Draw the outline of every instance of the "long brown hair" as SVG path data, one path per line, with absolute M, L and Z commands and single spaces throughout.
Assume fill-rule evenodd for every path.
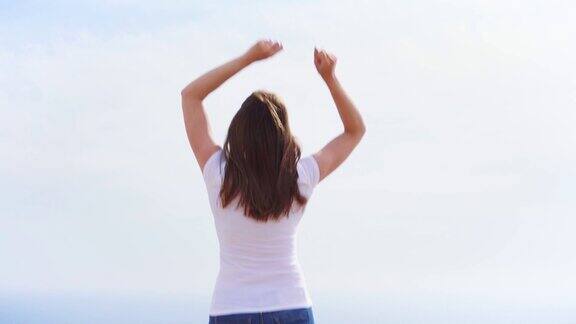
M 279 220 L 284 214 L 287 218 L 295 200 L 302 208 L 308 200 L 299 191 L 297 182 L 298 178 L 297 163 L 301 156 L 301 149 L 290 131 L 286 107 L 281 99 L 273 93 L 261 89 L 252 93 L 243 103 L 231 122 L 223 148 L 224 156 L 226 160 L 225 173 L 220 193 L 220 197 L 223 207 L 227 206 L 238 196 L 237 208 L 242 206 L 245 215 L 261 222 L 265 222 L 271 219 Z

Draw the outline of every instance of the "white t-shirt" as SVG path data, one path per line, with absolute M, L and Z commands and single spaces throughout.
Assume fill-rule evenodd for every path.
M 219 196 L 219 192 L 225 170 L 225 157 L 221 148 L 208 159 L 203 170 L 203 174 L 215 223 L 220 249 L 220 268 L 214 289 L 209 313 L 214 316 L 238 313 L 271 311 L 296 308 L 311 307 L 312 304 L 297 256 L 296 234 L 304 209 L 294 207 L 288 218 L 283 217 L 278 221 L 271 220 L 265 223 L 259 222 L 244 215 L 242 207 L 236 208 L 237 197 L 223 210 Z M 298 183 L 301 194 L 309 198 L 319 181 L 319 167 L 314 157 L 310 155 L 299 159 L 297 167 L 299 177 Z

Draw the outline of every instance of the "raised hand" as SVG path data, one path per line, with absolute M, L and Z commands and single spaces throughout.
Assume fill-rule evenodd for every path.
M 328 88 L 336 106 L 344 128 L 342 133 L 334 138 L 329 142 L 319 151 L 313 155 L 318 164 L 320 173 L 319 180 L 320 181 L 330 174 L 344 162 L 359 143 L 365 132 L 365 127 L 361 115 L 335 75 L 336 56 L 316 48 L 314 50 L 314 61 L 317 71 L 324 80 Z
M 274 55 L 283 49 L 283 47 L 281 43 L 277 41 L 273 41 L 269 39 L 264 40 L 260 40 L 251 47 L 248 50 L 244 55 L 250 62 L 253 62 L 266 59 Z
M 335 71 L 335 67 L 337 59 L 333 54 L 329 53 L 324 50 L 318 50 L 315 46 L 314 51 L 314 62 L 317 70 L 321 77 L 325 80 L 327 80 L 334 77 Z

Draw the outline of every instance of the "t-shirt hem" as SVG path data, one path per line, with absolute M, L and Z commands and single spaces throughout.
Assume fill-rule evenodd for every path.
M 271 312 L 285 310 L 300 308 L 306 308 L 313 307 L 314 304 L 311 302 L 306 303 L 300 303 L 287 305 L 277 306 L 255 307 L 246 307 L 232 308 L 224 310 L 210 310 L 209 316 L 219 316 L 237 314 L 247 313 L 264 312 Z

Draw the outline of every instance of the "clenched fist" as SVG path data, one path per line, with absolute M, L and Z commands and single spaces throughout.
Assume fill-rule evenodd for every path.
M 325 80 L 327 80 L 334 77 L 335 71 L 335 67 L 337 59 L 334 55 L 329 53 L 324 50 L 318 50 L 315 46 L 314 51 L 314 62 L 317 70 L 321 77 Z
M 251 47 L 248 50 L 244 55 L 251 62 L 253 62 L 266 59 L 274 55 L 283 49 L 283 47 L 281 43 L 277 41 L 273 41 L 269 39 L 261 40 L 257 42 Z

